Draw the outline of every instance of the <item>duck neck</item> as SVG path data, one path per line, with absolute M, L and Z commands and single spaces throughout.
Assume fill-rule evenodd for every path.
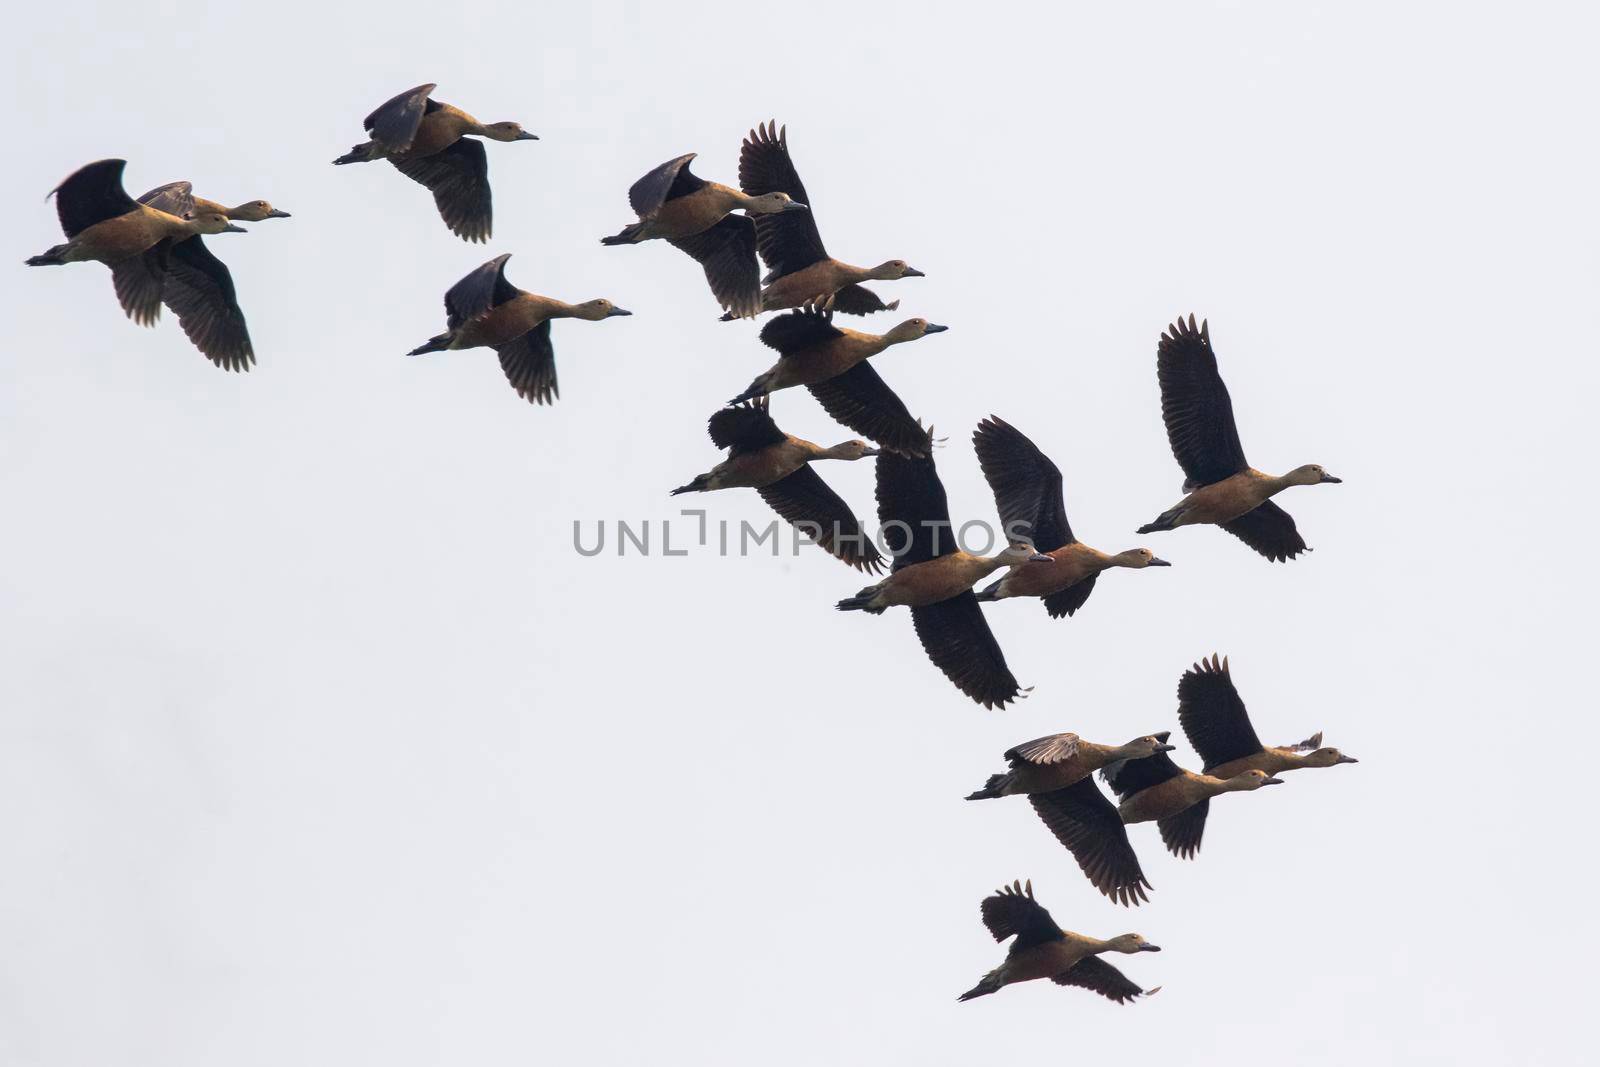
M 844 442 L 828 447 L 822 447 L 809 442 L 805 442 L 811 451 L 811 458 L 825 460 L 847 460 L 855 458 L 851 453 L 851 442 Z

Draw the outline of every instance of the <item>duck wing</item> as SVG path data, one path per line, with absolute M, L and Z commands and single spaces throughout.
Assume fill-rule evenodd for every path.
M 551 320 L 547 319 L 520 337 L 496 349 L 503 369 L 509 382 L 518 394 L 526 400 L 542 405 L 553 404 L 559 395 L 551 334 Z
M 876 459 L 876 494 L 880 532 L 886 544 L 900 547 L 894 554 L 894 571 L 954 552 L 958 548 L 950 520 L 946 495 L 930 455 L 914 459 L 883 451 Z
M 1130 980 L 1113 965 L 1098 956 L 1088 956 L 1066 971 L 1052 977 L 1052 982 L 1059 985 L 1084 988 L 1104 996 L 1118 1004 L 1129 1002 L 1141 995 L 1153 994 L 1157 989 L 1146 990 Z
M 761 312 L 761 289 L 756 258 L 757 240 L 754 220 L 744 215 L 729 214 L 705 231 L 684 238 L 669 238 L 668 242 L 701 264 L 708 284 L 719 304 L 735 318 L 751 318 Z
M 934 604 L 910 608 L 914 627 L 928 657 L 959 690 L 986 708 L 1002 707 L 1020 696 L 1021 691 L 986 620 L 974 593 L 969 589 L 952 598 Z
M 870 439 L 887 450 L 914 457 L 927 455 L 931 446 L 929 432 L 910 413 L 906 406 L 868 362 L 862 361 L 844 373 L 806 387 L 831 417 L 842 425 Z
M 1310 549 L 1298 532 L 1294 519 L 1278 505 L 1268 500 L 1241 516 L 1220 525 L 1223 529 L 1237 537 L 1258 553 L 1275 562 L 1287 561 Z
M 58 217 L 65 236 L 71 238 L 97 223 L 129 213 L 138 207 L 122 186 L 122 176 L 127 161 L 120 159 L 107 159 L 87 164 L 69 176 L 51 192 L 56 197 Z
M 768 413 L 768 405 L 765 396 L 756 401 L 749 401 L 718 410 L 708 421 L 708 433 L 715 446 L 724 449 L 731 449 L 734 454 L 756 451 L 786 441 L 786 436 Z
M 1011 952 L 1062 938 L 1062 931 L 1052 918 L 1049 912 L 1034 899 L 1030 880 L 1026 885 L 1016 882 L 999 890 L 982 901 L 980 908 L 983 923 L 998 943 L 1014 935 L 1018 938 L 1011 948 Z
M 1029 795 L 1030 804 L 1052 834 L 1072 854 L 1085 875 L 1097 889 L 1109 898 L 1126 906 L 1135 906 L 1148 899 L 1145 891 L 1151 888 L 1143 873 L 1117 809 L 1088 776 L 1070 786 L 1049 792 Z
M 1178 714 L 1184 733 L 1203 761 L 1207 771 L 1216 766 L 1261 752 L 1264 748 L 1250 722 L 1247 710 L 1232 681 L 1228 663 L 1214 655 L 1209 661 L 1203 659 L 1183 674 L 1178 685 Z
M 827 305 L 833 310 L 848 314 L 865 315 L 883 311 L 891 311 L 899 308 L 900 300 L 886 303 L 872 291 L 858 284 L 850 284 L 834 292 Z
M 486 262 L 464 277 L 447 291 L 444 298 L 448 328 L 453 330 L 517 295 L 518 291 L 505 277 L 505 266 L 512 254 L 506 253 Z
M 740 187 L 746 194 L 754 196 L 772 192 L 784 192 L 797 202 L 810 205 L 810 200 L 790 157 L 786 140 L 786 127 L 779 129 L 770 122 L 751 131 L 742 143 L 739 167 Z M 768 281 L 796 272 L 828 257 L 816 225 L 814 211 L 807 210 L 755 216 L 759 252 L 770 271 Z
M 1180 775 L 1182 771 L 1165 752 L 1137 759 L 1115 761 L 1102 769 L 1101 775 L 1121 799 L 1125 800 L 1135 794 Z M 1170 730 L 1153 735 L 1164 744 L 1170 736 Z
M 227 266 L 210 251 L 200 236 L 196 235 L 172 245 L 163 299 L 176 316 L 186 335 L 199 351 L 221 369 L 245 372 L 255 362 L 252 345 L 244 315 L 237 301 L 234 284 Z
M 1093 590 L 1098 575 L 1090 575 L 1065 589 L 1041 598 L 1050 617 L 1055 618 L 1072 615 L 1086 602 Z
M 148 191 L 137 199 L 139 203 L 160 211 L 183 218 L 190 214 L 194 209 L 194 199 L 192 193 L 192 183 L 188 181 L 175 181 Z
M 1238 434 L 1229 393 L 1220 375 L 1206 322 L 1197 329 L 1192 314 L 1186 324 L 1181 318 L 1167 328 L 1158 345 L 1158 377 L 1162 398 L 1162 412 L 1172 452 L 1186 475 L 1185 491 L 1219 481 L 1248 468 Z
M 371 137 L 389 152 L 401 152 L 411 144 L 425 114 L 438 108 L 428 97 L 437 86 L 433 82 L 413 88 L 390 99 L 369 114 L 363 121 L 363 127 Z
M 1159 833 L 1164 844 L 1173 855 L 1181 859 L 1192 859 L 1199 850 L 1209 809 L 1209 799 L 1203 799 L 1180 813 L 1157 821 Z
M 688 164 L 697 157 L 697 153 L 688 153 L 660 165 L 636 181 L 630 188 L 628 194 L 630 206 L 642 220 L 656 213 L 667 200 L 680 197 L 696 191 L 708 183 L 689 172 Z
M 173 245 L 172 239 L 166 238 L 140 254 L 120 260 L 111 267 L 113 284 L 119 303 L 127 316 L 136 323 L 143 326 L 154 325 L 159 319 L 170 253 Z
M 973 442 L 984 476 L 994 495 L 997 510 L 1006 535 L 1029 539 L 1042 552 L 1052 551 L 1076 540 L 1065 515 L 1061 472 L 1033 442 L 1013 426 L 996 416 L 991 416 L 980 423 L 973 436 Z
M 1081 739 L 1076 733 L 1064 732 L 1039 738 L 1013 747 L 1004 753 L 1004 758 L 1013 765 L 1025 763 L 1037 766 L 1046 766 L 1062 762 L 1073 757 L 1079 751 Z
M 882 557 L 862 531 L 860 523 L 846 502 L 828 486 L 809 463 L 778 481 L 757 489 L 760 496 L 780 517 L 805 532 L 821 547 L 835 557 L 855 568 L 871 573 L 882 571 Z
M 842 336 L 842 331 L 832 325 L 832 312 L 808 306 L 772 318 L 761 329 L 759 337 L 763 343 L 785 357 Z
M 441 151 L 425 157 L 392 159 L 394 166 L 408 177 L 428 188 L 433 194 L 437 209 L 450 231 L 470 242 L 485 243 L 492 233 L 492 195 L 488 180 L 486 151 L 481 141 L 463 137 Z

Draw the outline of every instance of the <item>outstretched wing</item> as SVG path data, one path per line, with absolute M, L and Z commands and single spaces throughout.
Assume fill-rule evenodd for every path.
M 1229 393 L 1219 373 L 1206 322 L 1197 329 L 1192 314 L 1186 324 L 1181 318 L 1164 332 L 1158 346 L 1158 376 L 1162 397 L 1162 412 L 1172 452 L 1187 476 L 1186 490 L 1220 481 L 1248 467 L 1238 435 Z
M 148 191 L 139 198 L 139 203 L 152 208 L 181 218 L 190 214 L 194 209 L 194 198 L 192 192 L 192 183 L 188 181 L 175 181 Z
M 126 161 L 121 159 L 105 159 L 86 165 L 67 177 L 53 192 L 57 202 L 58 217 L 65 235 L 70 239 L 94 224 L 132 212 L 137 206 L 121 184 Z
M 1021 691 L 986 620 L 974 593 L 968 590 L 952 598 L 929 605 L 912 607 L 911 612 L 915 630 L 929 658 L 959 690 L 986 708 L 1000 707 L 1018 698 Z
M 840 288 L 829 298 L 828 305 L 832 310 L 843 313 L 862 316 L 882 311 L 891 311 L 899 308 L 900 300 L 885 302 L 872 291 L 858 284 L 852 284 Z
M 835 557 L 860 570 L 874 572 L 882 569 L 881 555 L 862 530 L 858 520 L 844 500 L 828 486 L 809 463 L 776 482 L 757 489 L 759 495 L 781 517 L 806 533 L 821 547 Z
M 373 111 L 364 119 L 363 126 L 373 139 L 390 152 L 400 152 L 410 145 L 425 114 L 430 110 L 428 97 L 437 86 L 433 82 L 413 88 L 390 99 Z
M 1061 472 L 1033 442 L 1013 426 L 996 416 L 991 416 L 980 423 L 973 436 L 973 442 L 984 476 L 992 491 L 1004 532 L 1008 538 L 1019 537 L 1029 539 L 1041 551 L 1049 552 L 1075 541 L 1065 514 Z
M 746 216 L 731 213 L 706 230 L 687 237 L 667 239 L 702 265 L 708 284 L 719 304 L 735 318 L 754 318 L 761 310 L 761 289 L 756 258 L 756 231 L 754 221 Z
M 559 395 L 551 334 L 551 320 L 547 319 L 515 340 L 497 347 L 500 362 L 508 380 L 520 397 L 537 404 L 552 404 Z
M 1220 525 L 1228 532 L 1237 537 L 1258 553 L 1275 562 L 1287 561 L 1310 549 L 1298 532 L 1293 517 L 1269 499 L 1241 516 Z
M 485 243 L 492 233 L 492 195 L 488 180 L 486 151 L 482 143 L 476 139 L 463 137 L 438 153 L 418 158 L 404 158 L 390 160 L 402 173 L 428 188 L 433 193 L 437 209 L 450 230 L 469 242 Z
M 692 174 L 688 169 L 689 163 L 696 158 L 697 153 L 688 153 L 658 166 L 642 177 L 631 186 L 628 193 L 630 205 L 641 219 L 651 216 L 669 199 L 685 195 L 703 187 L 706 183 Z
M 126 257 L 111 266 L 114 287 L 119 303 L 128 317 L 139 325 L 150 326 L 158 322 L 167 275 L 167 270 L 173 243 L 171 238 L 166 238 L 137 256 Z
M 880 533 L 894 558 L 892 570 L 896 570 L 954 552 L 958 548 L 950 521 L 946 495 L 930 455 L 913 459 L 883 451 L 876 459 L 876 494 Z
M 1151 888 L 1132 848 L 1118 810 L 1088 776 L 1070 786 L 1049 792 L 1028 795 L 1031 805 L 1050 831 L 1073 856 L 1086 876 L 1104 895 L 1124 905 L 1136 905 L 1148 899 L 1145 891 Z
M 1041 598 L 1049 615 L 1053 618 L 1072 615 L 1086 602 L 1093 590 L 1098 575 L 1091 575 L 1082 579 L 1065 589 Z
M 887 450 L 911 457 L 926 456 L 931 446 L 929 432 L 910 413 L 906 406 L 867 361 L 862 361 L 847 371 L 830 379 L 808 385 L 808 389 L 832 418 Z
M 1103 778 L 1123 800 L 1133 795 L 1177 776 L 1183 772 L 1166 753 L 1162 752 L 1143 758 L 1116 761 L 1103 769 L 1101 773 Z M 1164 743 L 1170 735 L 1170 731 L 1153 735 Z
M 198 350 L 220 369 L 245 372 L 254 362 L 253 350 L 244 315 L 237 301 L 235 288 L 228 267 L 209 250 L 199 235 L 177 242 L 172 248 L 163 299 L 177 317 L 185 333 Z
M 793 273 L 827 258 L 816 224 L 814 211 L 794 211 L 760 215 L 755 218 L 760 255 L 770 270 L 768 281 Z M 752 196 L 773 192 L 784 192 L 797 202 L 811 204 L 789 154 L 786 141 L 786 127 L 778 130 L 774 122 L 751 131 L 742 144 L 739 168 L 741 190 Z
M 512 253 L 505 253 L 479 266 L 450 288 L 444 298 L 448 327 L 453 330 L 515 296 L 518 290 L 505 279 L 505 266 Z
M 982 901 L 980 908 L 983 922 L 997 943 L 1015 935 L 1017 939 L 1010 951 L 1059 939 L 1063 933 L 1047 911 L 1035 901 L 1030 880 L 1025 887 L 1019 881 L 1004 887 Z
M 1097 993 L 1119 1004 L 1131 1001 L 1141 995 L 1153 994 L 1157 989 L 1147 991 L 1127 978 L 1114 966 L 1098 956 L 1089 956 L 1068 970 L 1052 977 L 1052 981 L 1057 985 L 1081 987 Z
M 708 421 L 708 434 L 717 448 L 732 449 L 734 453 L 755 451 L 784 441 L 786 436 L 769 415 L 765 397 L 757 401 L 745 402 L 718 410 Z
M 832 325 L 832 312 L 806 306 L 772 318 L 762 327 L 759 336 L 762 343 L 775 350 L 782 356 L 787 356 L 841 336 L 842 332 Z
M 1046 766 L 1062 762 L 1076 755 L 1080 748 L 1081 738 L 1076 733 L 1064 732 L 1039 738 L 1013 747 L 1005 752 L 1004 756 L 1010 764 L 1024 763 L 1040 766 Z
M 1227 662 L 1214 655 L 1209 661 L 1203 659 L 1183 674 L 1178 685 L 1178 715 L 1185 734 L 1204 762 L 1207 771 L 1216 766 L 1261 752 L 1263 747 L 1250 722 L 1247 710 L 1233 683 Z
M 1173 855 L 1181 859 L 1191 859 L 1199 850 L 1209 809 L 1209 799 L 1203 799 L 1197 803 L 1170 817 L 1158 820 L 1158 829 L 1164 844 Z

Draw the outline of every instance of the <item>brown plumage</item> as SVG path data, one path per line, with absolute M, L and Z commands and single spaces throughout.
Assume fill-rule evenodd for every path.
M 1282 476 L 1271 476 L 1249 466 L 1242 449 L 1228 392 L 1219 373 L 1206 322 L 1197 328 L 1192 314 L 1186 324 L 1181 318 L 1163 334 L 1158 346 L 1158 374 L 1162 395 L 1162 412 L 1172 450 L 1186 476 L 1184 499 L 1137 532 L 1144 534 L 1197 524 L 1216 524 L 1238 537 L 1257 552 L 1276 562 L 1291 559 L 1308 549 L 1292 518 L 1269 499 L 1289 486 L 1341 482 L 1318 465 L 1306 464 Z
M 1026 538 L 1055 561 L 1049 567 L 1029 562 L 1019 563 L 978 595 L 981 602 L 1024 596 L 1041 598 L 1051 618 L 1073 614 L 1088 598 L 1100 573 L 1111 568 L 1139 569 L 1171 566 L 1144 547 L 1109 555 L 1076 540 L 1065 514 L 1061 472 L 1022 432 L 994 415 L 980 423 L 972 439 L 985 478 L 992 489 L 1005 536 Z
M 432 191 L 438 211 L 451 231 L 470 242 L 486 242 L 492 233 L 492 196 L 488 180 L 486 152 L 482 143 L 470 137 L 481 137 L 504 142 L 539 139 L 514 122 L 483 123 L 460 109 L 433 100 L 430 95 L 436 85 L 431 82 L 399 94 L 370 113 L 362 123 L 370 138 L 333 162 L 339 165 L 387 159 L 402 173 Z
M 1204 773 L 1224 780 L 1254 769 L 1274 776 L 1293 769 L 1326 767 L 1360 762 L 1335 748 L 1322 746 L 1322 732 L 1289 746 L 1264 747 L 1254 731 L 1245 706 L 1234 685 L 1227 660 L 1213 655 L 1209 661 L 1203 659 L 1182 676 L 1178 685 L 1179 719 L 1187 738 L 1204 761 Z
M 859 283 L 870 280 L 892 280 L 925 275 L 902 260 L 890 260 L 871 268 L 853 266 L 827 255 L 812 211 L 760 216 L 755 219 L 758 249 L 769 270 L 762 295 L 762 310 L 778 310 L 831 300 L 833 310 L 855 315 L 895 309 L 899 301 L 887 304 Z M 742 145 L 739 170 L 742 191 L 754 196 L 782 191 L 795 201 L 812 205 L 787 149 L 786 128 L 779 130 L 773 122 L 752 130 Z
M 574 305 L 518 289 L 505 278 L 505 265 L 511 254 L 505 254 L 487 262 L 466 276 L 446 293 L 447 331 L 430 339 L 407 355 L 480 347 L 495 348 L 509 382 L 520 397 L 537 404 L 553 403 L 559 394 L 549 322 L 556 318 L 574 318 L 592 321 L 632 314 L 602 298 Z
M 1156 820 L 1161 838 L 1170 852 L 1182 859 L 1194 858 L 1200 847 L 1211 798 L 1230 792 L 1252 791 L 1268 785 L 1281 784 L 1281 780 L 1258 770 L 1249 770 L 1227 779 L 1191 772 L 1178 767 L 1166 753 L 1159 753 L 1145 758 L 1115 762 L 1101 771 L 1102 777 L 1121 798 L 1117 810 L 1123 825 Z
M 1083 987 L 1120 1004 L 1158 992 L 1160 986 L 1146 990 L 1124 976 L 1118 969 L 1099 957 L 1105 953 L 1160 952 L 1160 948 L 1134 932 L 1103 940 L 1063 930 L 1034 898 L 1030 882 L 1007 885 L 982 901 L 981 914 L 985 926 L 998 943 L 1014 937 L 1004 962 L 957 999 L 962 1002 L 997 992 L 1000 988 L 1020 982 L 1048 978 L 1057 985 Z
M 867 361 L 890 347 L 949 329 L 920 318 L 909 319 L 884 334 L 865 333 L 833 325 L 833 312 L 806 307 L 772 319 L 761 329 L 761 341 L 779 353 L 779 361 L 757 378 L 733 403 L 803 384 L 835 420 L 890 451 L 913 457 L 927 454 L 928 433 Z
M 673 495 L 740 487 L 755 488 L 770 507 L 826 551 L 855 568 L 876 574 L 882 568 L 881 556 L 847 504 L 822 479 L 811 465 L 815 461 L 832 459 L 854 461 L 879 452 L 857 439 L 826 448 L 783 432 L 769 416 L 765 399 L 718 410 L 709 420 L 708 431 L 715 446 L 730 450 L 727 460 L 673 491 Z

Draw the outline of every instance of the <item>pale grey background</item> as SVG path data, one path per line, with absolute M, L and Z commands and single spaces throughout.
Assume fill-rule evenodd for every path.
M 1589 758 L 1596 250 L 1593 18 L 1576 5 L 1326 4 L 951 5 L 476 4 L 461 15 L 412 3 L 33 7 L 11 20 L 5 244 L 14 264 L 60 239 L 45 191 L 86 160 L 126 155 L 131 192 L 184 176 L 214 199 L 267 197 L 296 216 L 210 243 L 232 266 L 262 362 L 246 377 L 212 369 L 168 322 L 144 331 L 123 320 L 101 266 L 13 272 L 0 291 L 0 499 L 0 705 L 0 1060 L 8 1065 L 735 1064 L 1062 1062 L 1575 1062 L 1594 988 Z M 905 614 L 841 617 L 830 605 L 862 582 L 817 551 L 779 559 L 577 557 L 571 520 L 670 518 L 667 490 L 715 462 L 702 420 L 771 361 L 749 324 L 721 325 L 697 269 L 671 248 L 603 249 L 596 240 L 627 222 L 626 185 L 661 159 L 698 149 L 702 176 L 733 181 L 740 135 L 768 115 L 785 120 L 831 252 L 861 263 L 902 255 L 929 274 L 882 290 L 953 330 L 882 358 L 886 378 L 952 441 L 938 458 L 957 518 L 992 516 L 967 436 L 986 413 L 1013 420 L 1058 460 L 1079 536 L 1113 552 L 1178 495 L 1153 376 L 1156 335 L 1179 312 L 1209 315 L 1250 458 L 1270 470 L 1323 462 L 1347 484 L 1287 496 L 1315 554 L 1272 566 L 1215 530 L 1148 537 L 1171 571 L 1109 575 L 1078 619 L 1051 623 L 1036 604 L 998 604 L 988 617 L 1033 700 L 995 714 L 964 701 L 923 658 Z M 1021 801 L 963 804 L 1010 743 L 1064 728 L 1109 741 L 1174 724 L 1173 687 L 1184 666 L 1212 649 L 1226 652 L 1265 739 L 1285 743 L 1319 728 L 1364 762 L 1217 804 L 1200 860 L 1172 861 L 1148 827 L 1132 831 L 1157 893 L 1131 915 L 1094 892 Z M 542 142 L 488 146 L 498 217 L 487 249 L 450 237 L 421 189 L 383 165 L 334 170 L 368 108 L 423 80 L 485 120 L 520 119 Z M 442 326 L 441 292 L 470 267 L 505 250 L 518 285 L 576 301 L 604 294 L 637 312 L 632 320 L 555 326 L 563 398 L 553 410 L 520 403 L 487 352 L 401 358 Z M 1131 1008 L 1041 983 L 960 1007 L 953 998 L 1001 957 L 977 921 L 977 901 L 1004 880 L 1028 876 L 1063 925 L 1102 936 L 1137 929 L 1168 950 L 1119 962 L 1163 994 Z M 774 405 L 790 430 L 828 443 L 844 436 L 804 394 Z M 824 470 L 863 514 L 871 514 L 870 464 Z M 717 518 L 766 518 L 753 493 L 707 498 Z

